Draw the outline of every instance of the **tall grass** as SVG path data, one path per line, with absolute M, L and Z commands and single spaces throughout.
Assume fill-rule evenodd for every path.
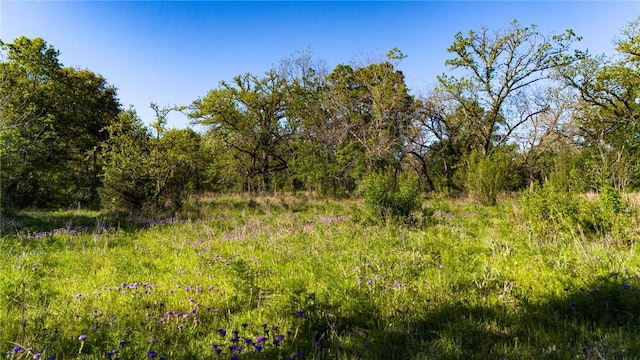
M 635 252 L 640 230 L 636 210 L 626 212 L 626 231 L 592 236 L 567 228 L 538 232 L 521 199 L 502 199 L 493 207 L 443 199 L 425 200 L 411 225 L 367 221 L 364 204 L 356 201 L 332 201 L 300 196 L 249 197 L 237 195 L 200 197 L 182 216 L 134 222 L 90 212 L 18 214 L 14 231 L 4 231 L 0 249 L 0 347 L 9 359 L 140 359 L 144 358 L 187 359 L 335 359 L 640 358 L 640 262 Z

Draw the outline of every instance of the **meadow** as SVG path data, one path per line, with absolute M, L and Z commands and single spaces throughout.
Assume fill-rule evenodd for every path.
M 317 199 L 307 194 L 277 196 L 211 195 L 192 201 L 182 213 L 151 219 L 115 215 L 86 210 L 22 211 L 11 218 L 3 231 L 0 247 L 0 355 L 8 359 L 499 359 L 640 359 L 640 260 L 635 250 L 640 238 L 639 202 L 629 198 L 606 229 L 595 224 L 592 230 L 563 218 L 539 219 L 525 211 L 530 198 L 519 196 L 501 198 L 496 206 L 482 206 L 470 200 L 454 200 L 440 197 L 422 199 L 420 208 L 406 222 L 377 222 L 361 201 Z M 581 202 L 597 204 L 598 200 L 584 198 Z

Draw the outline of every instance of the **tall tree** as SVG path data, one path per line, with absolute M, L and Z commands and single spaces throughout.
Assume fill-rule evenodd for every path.
M 193 102 L 189 116 L 199 120 L 201 124 L 209 126 L 212 131 L 220 132 L 228 147 L 233 150 L 238 160 L 237 164 L 246 179 L 245 189 L 250 190 L 255 188 L 271 191 L 274 175 L 287 169 L 291 152 L 286 139 L 289 135 L 285 113 L 285 94 L 284 89 L 285 81 L 275 71 L 271 71 L 262 78 L 249 74 L 235 77 L 232 83 L 222 82 L 220 88 L 212 90 L 204 97 Z
M 553 110 L 553 93 L 543 90 L 554 86 L 555 70 L 577 61 L 580 54 L 569 53 L 572 44 L 578 39 L 570 29 L 561 35 L 545 36 L 537 31 L 536 26 L 522 27 L 514 21 L 508 29 L 492 32 L 483 27 L 478 31 L 471 30 L 466 35 L 458 33 L 448 51 L 455 56 L 445 62 L 452 67 L 453 75 L 442 75 L 438 77 L 438 84 L 431 96 L 418 102 L 411 139 L 411 153 L 424 170 L 427 165 L 438 169 L 445 175 L 442 181 L 434 179 L 435 186 L 443 186 L 450 190 L 462 191 L 466 187 L 460 180 L 469 177 L 456 175 L 461 171 L 465 171 L 471 154 L 475 152 L 474 159 L 481 161 L 480 157 L 490 157 L 503 146 L 510 144 L 532 144 L 522 140 L 541 135 L 543 118 L 550 119 L 549 112 Z
M 151 150 L 151 135 L 149 131 L 144 125 L 133 108 L 120 113 L 117 121 L 106 127 L 109 135 L 102 148 L 105 161 L 102 185 L 99 190 L 103 208 L 118 210 L 139 210 L 152 199 L 154 191 L 154 185 L 152 173 L 153 164 L 149 161 Z
M 396 70 L 392 63 L 386 61 L 356 68 L 346 65 L 338 65 L 327 78 L 327 90 L 323 100 L 330 117 L 327 122 L 337 129 L 336 142 L 340 144 L 338 151 L 351 169 L 357 169 L 353 176 L 358 177 L 367 172 L 388 168 L 398 169 L 405 154 L 406 133 L 411 122 L 413 99 L 409 94 L 402 72 Z
M 114 88 L 108 85 L 104 78 L 89 71 L 62 67 L 58 60 L 59 52 L 40 38 L 31 39 L 22 36 L 13 42 L 1 44 L 7 60 L 0 63 L 0 73 L 3 80 L 0 84 L 0 98 L 2 102 L 0 117 L 0 161 L 2 166 L 1 193 L 3 206 L 53 205 L 58 206 L 69 205 L 73 203 L 92 204 L 97 200 L 96 192 L 99 182 L 99 146 L 105 135 L 101 130 L 118 116 L 119 105 Z
M 478 151 L 490 155 L 494 148 L 510 140 L 515 131 L 531 122 L 534 117 L 548 110 L 547 102 L 537 85 L 548 87 L 554 70 L 567 65 L 576 60 L 575 56 L 569 53 L 572 44 L 579 39 L 570 29 L 563 34 L 548 37 L 538 32 L 535 25 L 521 28 L 515 20 L 507 30 L 492 32 L 482 27 L 478 32 L 471 30 L 466 36 L 461 33 L 456 34 L 454 43 L 447 50 L 455 56 L 445 62 L 454 69 L 464 71 L 462 77 L 448 76 L 443 75 L 438 77 L 439 85 L 438 91 L 444 92 L 449 100 L 455 103 L 465 114 L 467 121 L 474 124 L 472 136 L 478 140 Z
M 639 187 L 640 181 L 640 17 L 627 26 L 616 41 L 618 54 L 612 57 L 598 56 L 587 56 L 580 62 L 570 67 L 562 68 L 561 74 L 568 84 L 578 92 L 580 99 L 574 121 L 577 128 L 576 139 L 589 153 L 592 164 L 589 168 L 593 179 L 589 185 L 595 188 L 605 184 L 623 188 L 628 186 Z

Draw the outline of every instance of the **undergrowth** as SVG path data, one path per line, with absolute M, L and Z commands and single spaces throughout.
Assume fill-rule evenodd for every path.
M 153 219 L 116 218 L 93 212 L 16 213 L 13 230 L 4 232 L 0 246 L 0 344 L 7 359 L 161 359 L 336 359 L 639 358 L 640 266 L 635 247 L 639 238 L 637 206 L 612 193 L 596 199 L 570 197 L 543 188 L 522 198 L 501 198 L 495 206 L 484 207 L 472 202 L 441 198 L 424 200 L 418 207 L 411 205 L 413 222 L 366 222 L 367 205 L 358 201 L 317 199 L 307 195 L 262 197 L 214 196 L 200 198 L 185 207 L 186 212 Z

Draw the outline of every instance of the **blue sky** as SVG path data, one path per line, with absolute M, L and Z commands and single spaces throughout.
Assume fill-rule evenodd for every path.
M 19 36 L 41 37 L 61 52 L 60 61 L 66 66 L 85 68 L 101 74 L 118 89 L 119 98 L 125 108 L 132 104 L 146 123 L 153 121 L 153 113 L 148 107 L 149 103 L 186 105 L 219 85 L 220 80 L 231 80 L 234 76 L 245 73 L 263 74 L 285 57 L 310 48 L 315 58 L 325 61 L 329 69 L 341 63 L 350 63 L 359 58 L 380 56 L 396 46 L 408 56 L 397 67 L 404 72 L 409 86 L 416 95 L 434 86 L 436 76 L 448 70 L 444 63 L 449 56 L 446 50 L 453 40 L 455 34 L 484 26 L 494 31 L 505 28 L 516 18 L 522 25 L 536 24 L 543 34 L 558 33 L 570 28 L 585 39 L 577 46 L 593 53 L 613 53 L 612 40 L 626 24 L 640 15 L 640 2 L 522 1 L 464 1 L 294 2 L 237 2 L 201 1 L 197 2 L 139 1 L 60 1 L 34 2 L 0 0 L 0 39 L 8 43 Z M 187 127 L 187 119 L 181 116 L 172 116 L 168 127 Z

